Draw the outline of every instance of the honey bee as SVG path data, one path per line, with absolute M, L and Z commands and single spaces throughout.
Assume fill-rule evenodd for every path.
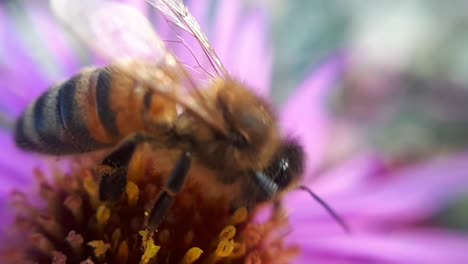
M 105 68 L 87 68 L 75 76 L 59 84 L 42 94 L 16 121 L 15 139 L 18 146 L 26 150 L 52 155 L 80 154 L 109 148 L 109 155 L 102 161 L 102 165 L 114 168 L 101 177 L 99 189 L 100 199 L 107 201 L 116 201 L 123 194 L 127 182 L 128 164 L 137 147 L 142 144 L 149 144 L 152 149 L 165 151 L 171 162 L 164 179 L 165 186 L 157 198 L 149 217 L 149 226 L 156 228 L 170 209 L 174 197 L 182 188 L 188 179 L 201 183 L 206 188 L 204 192 L 207 197 L 220 195 L 227 199 L 234 208 L 242 207 L 253 208 L 264 201 L 279 201 L 283 193 L 297 186 L 301 179 L 304 163 L 304 153 L 300 144 L 281 135 L 275 113 L 268 103 L 240 82 L 229 75 L 194 18 L 180 0 L 153 0 L 147 1 L 159 10 L 169 22 L 194 38 L 203 50 L 213 73 L 206 72 L 206 82 L 197 81 L 167 48 L 163 41 L 152 29 L 150 22 L 136 10 L 122 4 L 96 0 L 71 1 L 51 0 L 52 6 L 60 19 L 93 49 L 106 58 L 115 61 Z M 203 173 L 193 168 L 204 168 Z M 90 17 L 89 21 L 84 21 L 83 17 Z

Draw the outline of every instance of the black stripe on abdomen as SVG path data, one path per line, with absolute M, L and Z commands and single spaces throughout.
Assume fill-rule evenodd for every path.
M 81 88 L 85 94 L 90 87 L 78 87 L 77 85 L 80 78 L 79 75 L 63 83 L 58 93 L 57 107 L 57 111 L 60 117 L 61 122 L 66 132 L 65 136 L 68 140 L 69 144 L 73 145 L 75 152 L 88 152 L 105 146 L 105 145 L 95 140 L 91 135 L 86 125 L 83 115 L 87 109 L 80 109 L 76 98 L 86 99 L 84 95 L 80 96 L 77 95 Z
M 25 132 L 27 131 L 25 123 L 27 118 L 25 114 L 25 113 L 22 114 L 16 122 L 15 126 L 14 137 L 16 145 L 21 148 L 26 150 L 39 151 L 42 149 L 40 145 L 40 142 L 37 142 L 29 135 Z
M 39 97 L 35 104 L 32 112 L 33 124 L 34 129 L 41 142 L 41 146 L 46 149 L 42 151 L 53 154 L 58 154 L 71 153 L 75 152 L 74 146 L 67 142 L 65 130 L 61 121 L 59 112 L 57 110 L 59 88 L 53 88 Z
M 57 154 L 68 153 L 72 151 L 71 147 L 64 143 L 63 138 L 64 131 L 55 107 L 59 88 L 54 88 L 44 93 L 33 103 L 27 109 L 17 121 L 15 133 L 15 140 L 17 145 L 23 149 L 50 154 Z
M 109 134 L 116 137 L 119 136 L 119 130 L 116 123 L 116 114 L 111 108 L 111 86 L 112 77 L 110 73 L 105 69 L 101 70 L 97 78 L 96 85 L 96 98 L 97 112 L 100 120 L 102 124 L 106 130 Z

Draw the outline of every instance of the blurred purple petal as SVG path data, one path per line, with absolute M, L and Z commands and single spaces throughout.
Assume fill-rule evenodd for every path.
M 372 222 L 384 224 L 383 220 L 398 222 L 413 221 L 426 218 L 446 206 L 448 202 L 460 197 L 468 187 L 468 154 L 462 154 L 413 166 L 389 176 L 371 180 L 339 196 L 328 196 L 322 197 L 329 202 L 344 218 L 360 219 L 366 223 Z M 299 197 L 293 197 L 288 203 L 296 210 L 305 211 L 300 217 L 304 222 L 317 217 L 321 218 L 326 217 L 326 212 L 317 210 L 307 210 L 308 205 L 304 204 Z M 319 195 L 322 191 L 317 188 Z
M 20 151 L 15 145 L 10 134 L 0 132 L 0 144 L 2 147 L 2 151 L 0 151 L 0 180 L 2 187 L 9 189 L 16 187 L 26 188 L 31 187 L 33 180 L 31 174 L 33 168 L 40 166 L 42 162 L 34 155 Z
M 0 241 L 5 241 L 5 231 L 8 227 L 12 217 L 12 214 L 7 213 L 9 209 L 8 201 L 7 196 L 8 196 L 8 192 L 4 191 L 2 187 L 0 187 L 0 237 Z M 1 250 L 4 243 L 0 243 L 0 250 Z
M 215 22 L 214 21 L 215 28 L 213 34 L 212 44 L 218 55 L 223 62 L 228 64 L 228 60 L 231 55 L 232 51 L 232 45 L 238 41 L 237 37 L 238 35 L 236 30 L 239 25 L 240 13 L 240 9 L 241 1 L 221 0 L 219 6 Z
M 63 29 L 57 21 L 53 17 L 48 8 L 33 6 L 26 9 L 27 14 L 35 26 L 35 29 L 39 36 L 39 41 L 47 46 L 49 60 L 53 60 L 57 64 L 56 73 L 57 76 L 51 76 L 54 78 L 65 76 L 71 73 L 75 73 L 79 70 L 80 66 L 77 59 L 76 52 L 71 48 L 72 46 L 69 39 L 68 40 Z
M 364 154 L 357 154 L 349 160 L 345 160 L 339 163 L 339 165 L 334 167 L 320 175 L 315 179 L 311 179 L 311 181 L 306 183 L 310 188 L 315 190 L 324 197 L 341 196 L 351 193 L 354 190 L 361 187 L 366 184 L 378 169 L 380 169 L 381 165 L 375 154 L 366 153 Z
M 363 189 L 354 191 L 361 194 L 354 199 L 350 199 L 340 205 L 340 210 L 348 211 L 353 208 L 360 208 L 359 213 L 370 217 L 399 218 L 394 220 L 402 221 L 405 218 L 413 219 L 416 218 L 424 218 L 438 211 L 448 204 L 446 203 L 457 198 L 468 189 L 468 153 L 451 156 L 441 159 L 431 161 L 402 170 L 389 177 L 384 178 L 374 184 L 369 183 L 367 187 Z
M 307 229 L 301 229 L 301 234 L 291 235 L 291 239 L 304 245 L 302 255 L 298 262 L 321 256 L 330 260 L 356 260 L 356 263 L 451 263 L 468 263 L 467 245 L 466 243 L 468 236 L 450 234 L 446 232 L 436 232 L 432 230 L 408 231 L 404 232 L 384 233 L 379 234 L 375 233 L 358 233 L 350 235 L 328 235 L 323 237 L 319 237 L 309 233 Z
M 270 89 L 271 83 L 272 62 L 273 58 L 272 51 L 268 44 L 266 37 L 267 28 L 265 16 L 260 12 L 251 14 L 243 20 L 243 24 L 238 27 L 242 30 L 237 34 L 239 38 L 232 47 L 230 54 L 226 54 L 225 62 L 226 66 L 231 74 L 247 84 L 258 94 L 263 95 L 268 95 Z
M 8 52 L 5 59 L 9 63 L 5 64 L 0 64 L 0 106 L 8 113 L 14 116 L 18 115 L 26 106 L 30 102 L 35 98 L 40 95 L 50 82 L 45 75 L 40 66 L 31 55 L 31 53 L 17 37 L 16 28 L 11 18 L 6 13 L 6 9 L 0 9 L 0 15 L 3 19 L 4 30 L 0 44 L 0 49 Z
M 318 166 L 322 160 L 326 150 L 328 136 L 329 122 L 326 111 L 326 96 L 336 82 L 340 77 L 345 65 L 346 60 L 343 55 L 338 54 L 327 61 L 308 77 L 298 89 L 283 109 L 281 113 L 281 122 L 286 135 L 299 138 L 304 147 L 307 157 L 305 174 L 306 178 L 312 174 L 314 168 Z
M 188 8 L 199 24 L 202 30 L 208 30 L 208 13 L 209 9 L 208 0 L 188 0 L 187 3 Z
M 198 40 L 191 35 L 181 30 L 177 31 L 174 27 L 170 28 L 164 20 L 168 31 L 167 33 L 168 39 L 180 41 L 180 37 L 185 43 L 167 43 L 168 45 L 182 63 L 186 64 L 195 69 L 195 72 L 202 72 L 201 76 L 204 76 L 203 69 L 204 69 L 213 74 L 213 72 L 209 61 L 198 41 Z M 202 31 L 206 34 L 208 34 L 207 22 L 208 18 L 208 0 L 201 0 L 197 1 L 188 1 L 189 9 L 200 25 Z
M 138 0 L 119 0 L 120 2 L 125 3 L 131 5 L 137 9 L 141 12 L 146 15 L 147 11 L 149 7 L 148 3 L 146 1 Z

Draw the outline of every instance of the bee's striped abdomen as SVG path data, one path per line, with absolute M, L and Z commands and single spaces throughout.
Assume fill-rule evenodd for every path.
M 16 125 L 15 138 L 17 145 L 27 150 L 50 154 L 70 154 L 87 152 L 114 145 L 124 138 L 135 133 L 145 131 L 155 127 L 162 132 L 164 127 L 170 127 L 177 116 L 175 104 L 139 85 L 133 75 L 119 65 L 115 65 L 101 69 L 88 69 L 68 80 L 47 91 L 26 110 L 18 120 Z M 146 64 L 134 63 L 141 72 L 146 69 Z M 153 129 L 152 133 L 159 133 Z
M 15 138 L 17 145 L 27 150 L 51 154 L 66 154 L 79 153 L 94 150 L 102 147 L 106 145 L 92 137 L 90 132 L 87 127 L 84 114 L 79 102 L 77 94 L 88 88 L 79 85 L 83 78 L 90 77 L 86 74 L 80 74 L 74 77 L 42 94 L 23 114 L 18 120 L 16 125 Z

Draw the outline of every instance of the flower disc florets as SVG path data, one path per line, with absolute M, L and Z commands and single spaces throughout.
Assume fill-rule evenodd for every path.
M 106 203 L 98 200 L 98 173 L 85 169 L 75 169 L 69 174 L 57 173 L 48 181 L 40 170 L 35 171 L 39 186 L 39 193 L 44 205 L 33 205 L 23 191 L 15 191 L 12 195 L 12 201 L 16 210 L 16 220 L 10 234 L 18 243 L 13 243 L 0 253 L 0 263 L 177 263 L 285 263 L 298 252 L 296 247 L 285 248 L 278 231 L 287 226 L 287 216 L 277 215 L 263 223 L 256 223 L 244 207 L 230 214 L 226 201 L 207 201 L 202 199 L 202 187 L 189 181 L 183 189 L 176 197 L 170 212 L 157 230 L 149 230 L 146 225 L 149 212 L 162 186 L 159 175 L 151 175 L 151 164 L 136 154 L 129 168 L 129 179 L 124 196 L 116 203 Z

